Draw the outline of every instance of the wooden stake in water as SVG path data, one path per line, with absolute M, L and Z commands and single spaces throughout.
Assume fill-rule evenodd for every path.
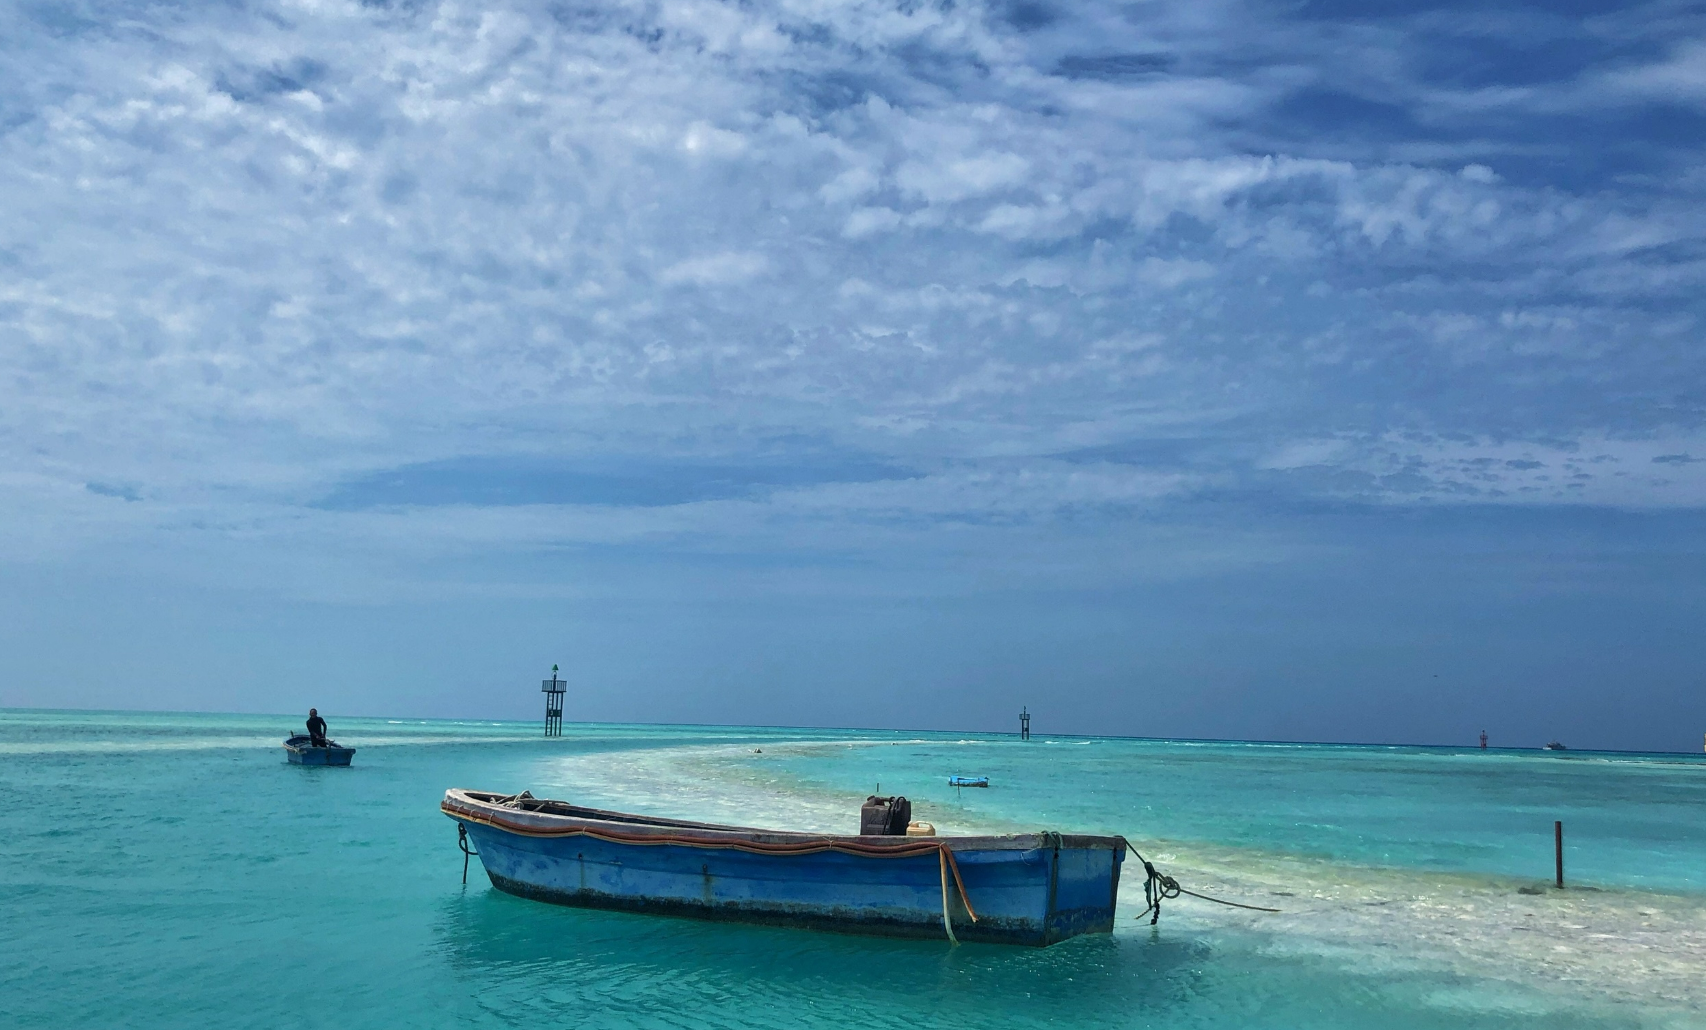
M 1555 821 L 1555 849 L 1556 871 L 1556 886 L 1559 890 L 1564 888 L 1563 834 L 1561 821 Z

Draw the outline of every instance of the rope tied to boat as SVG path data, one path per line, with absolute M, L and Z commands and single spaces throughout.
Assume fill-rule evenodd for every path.
M 1146 904 L 1145 910 L 1137 914 L 1135 918 L 1140 919 L 1146 914 L 1151 914 L 1151 925 L 1158 923 L 1162 900 L 1178 897 L 1183 891 L 1175 879 L 1156 870 L 1152 863 L 1143 858 L 1136 850 L 1132 849 L 1134 854 L 1143 865 L 1147 875 L 1144 887 Z
M 465 824 L 458 820 L 458 845 L 464 856 L 464 867 L 462 877 L 462 884 L 466 885 L 470 856 L 477 857 L 479 853 L 470 849 L 468 843 L 468 837 Z
M 1159 871 L 1122 837 L 1122 842 L 1142 864 L 1146 873 L 1145 890 L 1146 907 L 1134 917 L 1140 920 L 1146 915 L 1151 915 L 1150 924 L 1155 925 L 1158 921 L 1163 901 L 1185 895 L 1231 907 L 1267 913 L 1278 913 L 1282 910 L 1229 901 L 1185 889 L 1172 877 Z

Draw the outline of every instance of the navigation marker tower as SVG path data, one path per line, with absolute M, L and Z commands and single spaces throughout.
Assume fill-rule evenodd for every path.
M 561 680 L 558 675 L 558 666 L 553 664 L 551 679 L 542 681 L 542 690 L 546 695 L 546 714 L 545 737 L 560 737 L 562 733 L 562 721 L 566 681 Z

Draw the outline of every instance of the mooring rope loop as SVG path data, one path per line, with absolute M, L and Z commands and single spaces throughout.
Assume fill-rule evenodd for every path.
M 1172 877 L 1159 871 L 1122 836 L 1121 840 L 1126 847 L 1142 864 L 1146 873 L 1145 890 L 1146 907 L 1134 917 L 1141 920 L 1145 914 L 1151 916 L 1150 922 L 1153 926 L 1158 922 L 1162 901 L 1185 895 L 1227 906 L 1268 913 L 1278 913 L 1282 910 L 1229 901 L 1185 889 Z
M 462 878 L 462 884 L 466 885 L 470 856 L 477 857 L 479 852 L 470 850 L 468 843 L 468 837 L 465 824 L 458 821 L 458 845 L 464 856 L 464 866 Z

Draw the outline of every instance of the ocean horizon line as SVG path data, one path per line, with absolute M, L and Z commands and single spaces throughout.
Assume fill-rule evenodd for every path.
M 1033 736 L 1048 738 L 1145 742 L 1179 744 L 1366 749 L 1413 749 L 1461 752 L 1477 751 L 1519 753 L 1548 752 L 1544 746 L 1489 746 L 1411 742 L 1345 741 L 1264 738 L 1231 738 L 1058 732 L 1042 733 L 1033 730 Z M 780 724 L 564 720 L 564 726 L 617 726 L 693 730 L 762 730 L 869 733 L 975 734 L 1019 738 L 1019 731 L 942 728 Z M 18 713 L 103 715 L 218 716 L 296 719 L 296 713 L 249 711 L 218 711 L 163 709 L 0 706 L 0 713 Z M 373 720 L 402 720 L 431 723 L 481 723 L 501 725 L 542 725 L 543 720 L 469 716 L 433 716 L 347 713 L 338 718 Z M 1552 754 L 1690 757 L 1706 760 L 1706 752 L 1568 747 Z

